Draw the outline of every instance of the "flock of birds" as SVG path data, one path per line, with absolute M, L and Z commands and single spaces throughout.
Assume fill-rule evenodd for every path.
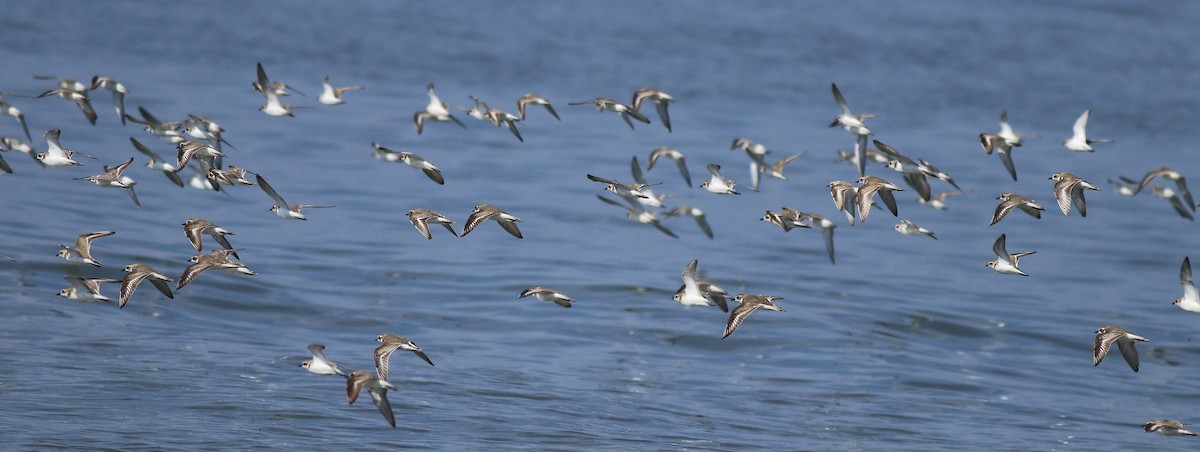
M 57 86 L 35 97 L 57 97 L 73 102 L 93 125 L 97 118 L 89 93 L 108 89 L 122 123 L 135 122 L 156 137 L 176 146 L 176 159 L 165 158 L 131 136 L 130 141 L 135 150 L 149 158 L 145 166 L 162 173 L 176 186 L 218 191 L 256 184 L 272 201 L 271 211 L 283 219 L 306 220 L 304 209 L 335 207 L 329 205 L 289 204 L 260 173 L 226 163 L 225 147 L 236 149 L 223 137 L 224 128 L 212 120 L 195 114 L 179 121 L 163 122 L 140 106 L 136 117 L 125 112 L 126 87 L 110 77 L 94 76 L 90 86 L 65 77 L 35 77 L 57 81 Z M 829 127 L 839 126 L 855 138 L 853 152 L 838 151 L 840 158 L 856 167 L 860 176 L 855 182 L 836 180 L 827 183 L 834 205 L 852 226 L 866 222 L 878 199 L 893 216 L 900 217 L 895 192 L 913 189 L 920 204 L 944 210 L 946 198 L 963 193 L 951 176 L 924 159 L 910 157 L 877 139 L 865 122 L 876 115 L 853 113 L 835 83 L 831 90 L 840 112 Z M 203 251 L 203 236 L 209 236 L 220 248 L 193 255 L 173 289 L 174 278 L 143 263 L 129 263 L 121 280 L 64 276 L 71 285 L 58 292 L 61 297 L 84 302 L 112 302 L 101 290 L 103 283 L 120 283 L 118 306 L 123 309 L 146 279 L 167 299 L 209 269 L 254 277 L 227 237 L 234 233 L 202 218 L 190 218 L 182 224 L 184 235 L 197 252 Z M 652 226 L 669 237 L 679 237 L 662 223 L 659 216 L 691 216 L 706 237 L 715 237 L 703 211 L 686 203 L 666 210 L 667 194 L 656 194 L 644 175 L 663 159 L 673 160 L 685 184 L 693 186 L 684 152 L 668 147 L 653 148 L 644 171 L 636 155 L 630 161 L 632 184 L 587 173 L 587 179 L 603 185 L 616 199 L 597 194 L 600 201 L 623 208 L 632 221 Z M 387 380 L 390 355 L 397 350 L 410 351 L 432 366 L 433 362 L 413 341 L 395 334 L 379 334 L 374 355 L 375 371 L 346 370 L 326 357 L 321 343 L 308 346 L 313 356 L 300 365 L 312 374 L 345 376 L 348 403 L 353 404 L 364 388 L 387 422 L 395 428 L 395 419 L 386 393 L 397 388 Z M 742 293 L 733 296 L 713 282 L 698 275 L 698 260 L 691 260 L 681 272 L 682 284 L 672 298 L 686 306 L 716 306 L 729 314 L 722 338 L 728 337 L 756 310 L 784 311 L 777 295 Z M 551 101 L 532 93 L 519 97 L 515 116 L 470 95 L 473 106 L 464 109 L 442 101 L 431 84 L 425 89 L 430 101 L 411 118 L 419 135 L 429 123 L 452 123 L 465 128 L 457 112 L 510 131 L 517 140 L 525 141 L 517 125 L 525 123 L 528 105 L 542 106 L 551 117 L 561 120 Z M 1147 173 L 1139 180 L 1122 177 L 1109 181 L 1120 195 L 1133 196 L 1149 188 L 1155 196 L 1169 200 L 1177 214 L 1191 221 L 1197 207 L 1182 175 L 1166 166 Z M 430 224 L 439 225 L 456 237 L 464 237 L 489 219 L 520 240 L 519 218 L 495 206 L 480 203 L 456 232 L 454 220 L 432 209 L 414 208 L 407 213 L 410 222 L 425 239 L 433 239 Z M 593 105 L 597 111 L 616 113 L 632 130 L 635 121 L 648 125 L 652 120 L 640 111 L 651 102 L 663 126 L 671 132 L 669 108 L 676 99 L 659 89 L 645 88 L 635 92 L 629 105 L 605 96 L 568 105 Z M 59 128 L 44 132 L 47 150 L 37 153 L 31 145 L 13 136 L 0 137 L 0 151 L 21 151 L 46 168 L 82 166 L 75 156 L 96 157 L 63 147 Z M 744 151 L 750 162 L 751 190 L 758 192 L 763 176 L 787 181 L 785 167 L 805 154 L 799 153 L 768 162 L 769 148 L 748 138 L 735 138 L 729 149 Z M 821 228 L 830 264 L 836 264 L 834 233 L 838 223 L 821 215 L 784 207 L 777 211 L 767 211 L 761 219 L 784 230 Z M 1114 343 L 1133 372 L 1140 370 L 1136 342 L 1149 340 L 1115 325 L 1098 328 L 1093 347 L 1094 365 L 1099 365 Z M 1064 216 L 1074 209 L 1086 217 L 1085 190 L 1100 190 L 1093 184 L 1065 171 L 1051 174 L 1051 190 Z M 1011 152 L 1024 143 L 1008 122 L 1006 111 L 999 113 L 1000 132 L 979 134 L 980 145 L 987 154 L 997 153 L 1008 175 L 1018 180 Z M 266 101 L 259 110 L 270 116 L 291 116 L 301 107 L 283 104 L 280 98 L 301 93 L 281 81 L 270 79 L 260 63 L 252 86 Z M 446 183 L 442 172 L 434 163 L 411 152 L 397 152 L 373 142 L 374 156 L 383 162 L 398 162 L 420 170 L 437 185 Z M 134 179 L 125 174 L 133 162 L 132 157 L 93 175 L 75 178 L 92 182 L 100 187 L 124 189 L 139 208 Z M 92 253 L 93 242 L 116 232 L 98 231 L 80 234 L 72 246 L 61 245 L 58 255 L 70 263 L 102 267 Z M 1045 209 L 1030 197 L 1014 193 L 1001 193 L 990 224 L 997 224 L 1016 208 L 1038 220 Z M 1000 234 L 992 247 L 996 257 L 986 265 L 1001 274 L 1029 276 L 1018 267 L 1020 259 L 1036 252 L 1009 253 L 1005 234 Z M 1087 137 L 1090 109 L 1076 119 L 1071 137 L 1063 142 L 1068 150 L 1093 153 L 1093 144 L 1112 141 Z M 1179 276 L 1185 293 L 1174 304 L 1185 310 L 1200 313 L 1200 295 L 1193 280 L 1189 259 L 1184 257 Z M 706 164 L 710 177 L 699 185 L 713 195 L 740 195 L 735 181 L 723 177 L 719 164 Z M 570 308 L 575 299 L 550 287 L 531 287 L 518 294 Z M 360 86 L 333 87 L 326 75 L 318 101 L 325 105 L 343 105 L 346 92 L 364 89 Z M 1151 420 L 1144 425 L 1145 431 L 1171 435 L 1196 435 L 1174 420 Z M 0 114 L 15 117 L 28 141 L 33 141 L 22 112 L 0 95 Z M 937 237 L 934 232 L 903 218 L 894 227 L 901 235 Z M 902 177 L 905 187 L 867 172 L 869 162 L 882 164 Z M 959 191 L 933 193 L 931 179 L 942 181 Z M 0 153 L 0 171 L 14 171 Z M 1173 182 L 1174 188 L 1153 184 L 1156 179 Z M 192 173 L 187 183 L 179 174 L 186 169 Z

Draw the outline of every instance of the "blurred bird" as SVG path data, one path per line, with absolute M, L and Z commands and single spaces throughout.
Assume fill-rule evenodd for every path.
M 895 225 L 894 229 L 902 234 L 911 236 L 916 235 L 925 235 L 930 237 L 935 240 L 938 240 L 933 231 L 921 227 L 906 219 L 902 219 L 899 224 Z
M 667 217 L 673 217 L 679 215 L 686 215 L 691 217 L 695 220 L 702 231 L 708 238 L 712 239 L 714 236 L 711 227 L 707 221 L 705 213 L 700 209 L 690 205 L 684 204 L 664 212 Z
M 323 79 L 323 90 L 318 99 L 322 104 L 329 105 L 335 105 L 344 104 L 345 101 L 342 98 L 343 93 L 347 91 L 358 90 L 362 90 L 363 86 L 354 86 L 334 87 L 330 84 L 328 75 L 325 75 Z
M 1080 152 L 1093 152 L 1092 143 L 1108 143 L 1113 141 L 1109 139 L 1092 139 L 1087 137 L 1086 128 L 1091 111 L 1090 107 L 1075 122 L 1073 128 L 1073 135 L 1064 141 L 1064 146 L 1070 150 Z
M 702 182 L 701 187 L 714 194 L 726 194 L 741 195 L 733 188 L 737 182 L 724 178 L 720 173 L 721 165 L 713 164 L 708 164 L 707 168 L 711 174 L 711 178 L 707 181 Z
M 452 122 L 465 129 L 466 125 L 456 118 L 449 110 L 454 107 L 449 104 L 442 102 L 436 93 L 433 84 L 431 83 L 427 85 L 427 94 L 430 99 L 424 109 L 415 113 L 413 119 L 418 134 L 422 133 L 425 121 Z
M 865 223 L 870 211 L 874 195 L 878 193 L 886 206 L 894 216 L 898 216 L 898 211 L 895 198 L 891 191 L 903 191 L 902 188 L 881 178 L 873 176 L 863 176 L 857 181 L 860 185 L 857 189 L 853 204 L 857 206 L 857 212 L 860 223 Z
M 170 299 L 174 298 L 168 283 L 175 281 L 162 273 L 147 265 L 135 263 L 126 266 L 124 270 L 126 274 L 121 282 L 119 301 L 119 308 L 123 308 L 127 303 L 140 283 L 144 280 L 149 279 L 152 284 L 165 296 Z
M 137 150 L 151 159 L 147 162 L 145 166 L 158 171 L 163 172 L 170 181 L 180 187 L 184 185 L 182 180 L 178 174 L 178 168 L 170 164 L 160 155 L 151 150 L 132 137 L 130 137 L 130 141 Z
M 1179 194 L 1188 207 L 1194 212 L 1196 207 L 1193 197 L 1187 187 L 1185 178 L 1179 172 L 1167 167 L 1161 167 L 1147 173 L 1137 185 L 1137 187 L 1133 192 L 1134 196 L 1143 189 L 1156 177 L 1160 177 L 1174 182 Z
M 594 105 L 598 112 L 610 111 L 620 114 L 622 120 L 632 129 L 634 128 L 631 118 L 643 123 L 650 124 L 649 119 L 632 108 L 621 103 L 613 99 L 600 97 L 591 100 L 568 103 L 568 105 L 573 106 L 584 105 L 589 103 Z
M 656 211 L 646 209 L 642 204 L 628 198 L 622 198 L 627 202 L 628 206 L 622 205 L 617 201 L 598 195 L 596 197 L 602 201 L 609 204 L 624 208 L 627 212 L 627 216 L 633 220 L 643 224 L 649 224 L 665 234 L 673 238 L 679 238 L 676 234 L 661 224 L 660 220 L 657 218 Z
M 642 88 L 634 93 L 631 106 L 634 112 L 639 112 L 641 106 L 646 100 L 654 103 L 658 115 L 669 133 L 672 131 L 668 108 L 669 104 L 676 100 L 666 93 L 655 88 Z
M 32 139 L 23 113 L 18 109 L 16 107 L 0 98 L 0 115 L 6 115 L 14 117 L 18 122 L 22 128 L 28 140 L 32 142 Z M 4 93 L 0 93 L 1 97 Z
M 271 116 L 285 116 L 294 117 L 292 110 L 306 107 L 287 105 L 282 104 L 279 99 L 279 95 L 287 95 L 286 92 L 289 89 L 295 90 L 280 82 L 272 82 L 268 79 L 261 62 L 257 64 L 257 82 L 251 85 L 262 94 L 267 99 L 267 103 L 261 106 L 260 110 Z M 303 94 L 296 91 L 299 94 Z
M 647 172 L 651 170 L 657 161 L 661 158 L 668 158 L 674 160 L 686 184 L 691 188 L 692 184 L 689 172 L 687 168 L 684 154 L 676 149 L 668 147 L 659 147 L 652 150 L 648 160 Z
M 56 95 L 63 99 L 71 101 L 80 109 L 87 118 L 90 124 L 94 125 L 97 119 L 97 115 L 93 108 L 87 95 L 87 86 L 73 80 L 60 77 L 59 87 L 43 92 L 36 97 L 41 98 Z M 38 76 L 34 78 L 49 78 L 44 76 Z
M 124 98 L 127 93 L 127 89 L 120 83 L 111 77 L 100 75 L 96 75 L 92 78 L 90 89 L 93 90 L 104 88 L 112 92 L 113 100 L 116 111 L 123 125 L 126 124 L 126 115 L 125 111 Z
M 875 118 L 877 115 L 869 114 L 854 115 L 845 100 L 842 94 L 836 85 L 832 83 L 832 93 L 841 111 L 840 113 L 828 127 L 834 127 L 840 125 L 845 130 L 856 137 L 855 154 L 855 159 L 861 176 L 865 175 L 865 170 L 867 146 L 867 139 L 866 137 L 873 134 L 865 124 L 865 119 Z
M 561 121 L 561 119 L 549 101 L 542 97 L 531 93 L 527 93 L 517 100 L 519 116 L 519 120 L 523 122 L 526 116 L 526 107 L 530 104 L 543 106 L 555 119 Z
M 439 168 L 431 162 L 418 155 L 408 152 L 398 152 L 384 147 L 376 143 L 372 143 L 374 150 L 374 154 L 377 159 L 390 162 L 401 162 L 413 168 L 421 170 L 429 179 L 440 185 L 444 185 L 444 178 Z

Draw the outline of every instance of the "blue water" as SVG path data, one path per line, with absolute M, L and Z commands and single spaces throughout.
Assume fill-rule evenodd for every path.
M 1199 114 L 1200 8 L 1196 3 L 722 2 L 355 3 L 354 4 L 7 2 L 0 18 L 0 91 L 26 114 L 39 151 L 43 131 L 61 127 L 64 146 L 94 155 L 83 167 L 41 169 L 23 154 L 4 153 L 16 172 L 0 176 L 0 340 L 0 437 L 8 448 L 224 449 L 228 448 L 635 449 L 682 450 L 1191 449 L 1196 441 L 1145 434 L 1139 426 L 1148 419 L 1173 418 L 1199 427 L 1197 315 L 1177 309 L 1179 262 L 1200 255 L 1195 226 L 1152 196 L 1120 197 L 1104 181 L 1165 166 L 1200 176 L 1193 140 Z M 92 95 L 100 121 L 92 127 L 68 101 L 24 98 L 54 87 L 34 74 L 89 79 L 94 73 L 112 76 L 129 88 L 126 104 L 174 121 L 195 113 L 221 122 L 232 145 L 227 162 L 259 172 L 290 202 L 338 206 L 307 211 L 310 222 L 285 221 L 266 211 L 272 201 L 254 186 L 221 193 L 175 188 L 128 145 L 131 135 L 166 156 L 175 151 L 135 125 L 120 126 L 106 91 Z M 853 137 L 826 124 L 837 114 L 829 83 L 837 82 L 856 112 L 882 115 L 870 123 L 880 140 L 948 171 L 967 192 L 936 212 L 900 192 L 900 216 L 937 232 L 938 240 L 898 235 L 884 210 L 852 229 L 832 207 L 826 183 L 858 176 L 833 151 L 851 147 Z M 603 189 L 584 174 L 629 181 L 629 159 L 666 144 L 684 151 L 697 186 L 710 162 L 746 187 L 746 156 L 727 147 L 734 137 L 749 137 L 773 149 L 772 159 L 806 150 L 788 169 L 790 181 L 764 180 L 761 191 L 721 197 L 684 185 L 669 161 L 646 174 L 658 191 L 705 210 L 717 237 L 709 241 L 687 217 L 663 220 L 680 238 L 674 240 L 594 199 Z M 189 217 L 203 217 L 237 233 L 230 238 L 257 278 L 208 272 L 167 300 L 145 285 L 124 309 L 57 298 L 65 274 L 119 278 L 124 265 L 138 261 L 178 276 L 194 252 L 179 227 Z M 406 335 L 426 350 L 436 368 L 404 353 L 391 359 L 397 429 L 391 429 L 365 398 L 347 407 L 341 378 L 312 375 L 297 367 L 314 341 L 345 367 L 370 370 L 376 334 Z M 561 123 L 535 107 L 521 128 L 526 141 L 462 115 L 469 129 L 434 122 L 418 136 L 410 122 L 432 81 L 445 101 L 469 106 L 468 94 L 512 112 L 521 93 L 536 92 L 555 103 Z M 715 308 L 687 308 L 670 300 L 682 268 L 696 258 L 703 273 L 732 292 L 780 295 L 786 312 L 756 312 L 732 337 L 719 339 L 727 316 Z M 415 232 L 404 215 L 412 207 L 439 210 L 462 224 L 476 203 L 491 203 L 521 218 L 522 241 L 489 222 L 460 240 L 435 227 L 430 241 Z M 674 95 L 671 134 L 656 121 L 631 131 L 614 115 L 566 103 L 604 96 L 623 100 L 647 85 Z M 1111 323 L 1148 337 L 1136 375 L 1117 356 L 1091 367 L 1092 331 Z M 818 230 L 782 231 L 757 219 L 784 205 L 837 220 L 837 266 L 829 264 Z M 1014 151 L 1019 183 L 976 143 L 1004 108 L 1027 144 Z M 290 119 L 257 112 L 263 100 L 248 87 L 260 60 L 270 75 L 308 93 L 283 100 L 306 107 Z M 1088 194 L 1088 218 L 1058 213 L 1047 176 L 1071 171 L 1102 188 Z M 131 157 L 143 208 L 135 210 L 124 193 L 75 180 Z M 447 184 L 438 187 L 415 169 L 372 159 L 370 142 L 418 153 L 441 167 Z M 104 268 L 80 267 L 55 257 L 57 246 L 96 229 L 118 231 L 92 248 Z M 1030 195 L 1048 209 L 1041 221 L 1017 213 L 988 228 L 998 192 Z M 1115 139 L 1092 154 L 1075 154 L 1060 146 L 1078 114 L 1091 107 L 1090 135 Z M 998 234 L 1007 233 L 1010 252 L 1038 251 L 1020 263 L 1030 278 L 998 274 L 985 267 Z M 515 295 L 534 284 L 558 288 L 578 300 L 570 310 Z M 314 101 L 326 73 L 336 85 L 364 85 L 335 108 Z M 0 134 L 23 136 L 12 117 L 0 117 Z M 875 165 L 869 172 L 899 182 L 898 174 Z

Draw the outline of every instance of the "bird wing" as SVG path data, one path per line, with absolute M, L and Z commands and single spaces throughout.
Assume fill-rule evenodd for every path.
M 1184 289 L 1184 298 L 1194 300 L 1200 300 L 1200 292 L 1198 292 L 1192 274 L 1192 270 L 1189 257 L 1185 257 L 1180 270 L 1180 281 Z
M 852 113 L 842 94 L 836 85 L 837 84 L 832 84 L 832 92 L 836 102 L 841 110 L 843 115 L 852 115 Z
M 835 257 L 835 251 L 833 237 L 834 239 L 834 230 L 833 226 L 828 228 L 823 228 L 823 236 L 827 252 L 832 264 L 836 264 Z
M 394 414 L 389 401 L 386 396 L 387 390 L 386 388 L 382 388 L 368 387 L 368 391 L 371 397 L 373 402 L 379 411 L 394 429 L 395 425 L 395 421 Z
M 286 202 L 267 182 L 265 178 L 258 174 L 256 174 L 256 182 L 265 193 L 275 201 L 276 205 L 282 208 L 286 208 L 289 206 Z
M 1001 234 L 994 243 L 993 247 L 993 251 L 996 256 L 1002 261 L 1009 261 L 1009 255 L 1006 249 L 1006 234 Z
M 743 301 L 738 307 L 734 308 L 730 314 L 722 339 L 723 339 L 733 333 L 751 313 L 758 309 L 762 305 L 757 303 L 751 303 Z
M 1074 135 L 1072 139 L 1086 139 L 1086 127 L 1090 114 L 1091 110 L 1090 108 L 1079 116 L 1075 122 L 1072 129 Z
M 1118 340 L 1117 343 L 1119 349 L 1126 362 L 1135 373 L 1139 370 L 1139 356 L 1133 341 L 1129 340 Z

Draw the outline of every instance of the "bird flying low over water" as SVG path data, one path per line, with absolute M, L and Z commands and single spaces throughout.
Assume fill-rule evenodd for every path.
M 97 239 L 115 234 L 115 231 L 98 231 L 79 235 L 76 239 L 73 247 L 68 247 L 64 245 L 60 245 L 60 249 L 57 255 L 72 263 L 85 263 L 97 267 L 102 267 L 101 263 L 92 258 L 90 251 L 92 242 Z
M 734 332 L 743 322 L 749 315 L 760 308 L 775 311 L 783 312 L 785 310 L 772 302 L 783 299 L 782 297 L 758 294 L 739 294 L 733 299 L 740 303 L 730 314 L 722 339 L 726 338 Z
M 654 103 L 658 116 L 669 133 L 672 131 L 668 108 L 670 103 L 674 103 L 675 99 L 666 93 L 656 88 L 642 88 L 634 93 L 631 105 L 634 112 L 639 112 L 641 105 L 647 101 Z
M 626 124 L 632 129 L 634 128 L 631 118 L 643 123 L 650 124 L 649 119 L 632 108 L 613 99 L 600 97 L 591 100 L 568 103 L 568 105 L 575 106 L 589 104 L 593 104 L 598 112 L 608 111 L 618 113 Z
M 377 336 L 376 341 L 382 343 L 374 351 L 375 364 L 379 378 L 387 380 L 389 372 L 389 364 L 390 356 L 397 350 L 405 350 L 411 352 L 432 366 L 434 365 L 422 349 L 409 339 L 405 337 L 392 334 L 385 333 Z
M 684 215 L 691 216 L 697 223 L 702 232 L 710 239 L 714 238 L 713 232 L 706 218 L 706 214 L 700 209 L 687 204 L 682 204 L 665 212 L 666 217 L 673 217 L 679 215 Z
M 380 160 L 390 162 L 401 162 L 409 166 L 422 171 L 431 180 L 440 185 L 444 185 L 445 181 L 442 173 L 438 167 L 431 162 L 416 154 L 410 152 L 396 151 L 386 148 L 376 143 L 372 143 L 374 150 L 374 156 Z
M 724 312 L 730 311 L 724 296 L 717 297 L 713 297 L 711 292 L 701 287 L 697 272 L 698 260 L 693 260 L 686 266 L 682 273 L 683 287 L 673 295 L 673 300 L 687 306 L 717 306 Z
M 207 254 L 201 254 L 193 255 L 190 261 L 192 264 L 186 267 L 175 290 L 178 290 L 197 278 L 200 274 L 207 270 L 212 269 L 228 273 L 238 273 L 251 276 L 255 276 L 258 274 L 240 262 L 232 261 L 228 257 L 234 250 L 221 249 L 211 251 Z
M 553 302 L 565 308 L 570 308 L 575 300 L 570 297 L 553 289 L 537 286 L 539 287 L 531 287 L 526 289 L 519 294 L 518 298 L 523 298 L 531 296 L 540 300 Z
M 102 89 L 106 89 L 112 92 L 115 109 L 123 125 L 126 124 L 126 117 L 124 101 L 124 97 L 128 92 L 124 85 L 123 85 L 116 80 L 110 77 L 101 75 L 95 75 L 91 81 L 90 90 Z
M 1109 139 L 1093 139 L 1087 137 L 1086 129 L 1091 111 L 1089 107 L 1075 122 L 1073 128 L 1073 135 L 1064 141 L 1064 146 L 1070 150 L 1080 152 L 1093 152 L 1094 150 L 1091 144 L 1096 143 L 1108 143 L 1113 141 Z
M 454 107 L 447 103 L 441 101 L 435 90 L 434 85 L 429 83 L 426 90 L 429 100 L 424 109 L 414 113 L 413 120 L 415 126 L 418 134 L 422 134 L 425 121 L 452 122 L 465 129 L 466 125 L 453 115 L 449 110 Z
M 1069 215 L 1072 203 L 1077 207 L 1081 216 L 1086 217 L 1086 210 L 1085 199 L 1083 189 L 1096 190 L 1100 190 L 1096 186 L 1072 174 L 1064 172 L 1054 173 L 1049 179 L 1054 180 L 1053 191 L 1057 200 L 1058 204 L 1064 215 Z
M 916 235 L 925 235 L 935 240 L 938 240 L 933 231 L 927 229 L 919 226 L 912 222 L 906 219 L 902 219 L 900 223 L 894 226 L 894 229 L 902 234 L 911 236 Z
M 224 249 L 228 249 L 235 258 L 239 258 L 239 256 L 225 237 L 227 235 L 234 235 L 234 233 L 218 226 L 210 221 L 198 218 L 190 218 L 182 224 L 185 235 L 196 251 L 202 251 L 202 237 L 205 233 L 214 239 Z
M 321 94 L 318 98 L 319 102 L 326 105 L 338 105 L 346 103 L 342 98 L 343 93 L 348 91 L 365 89 L 361 86 L 353 86 L 333 87 L 330 83 L 328 74 L 323 77 L 323 90 Z
M 1094 344 L 1094 366 L 1098 366 L 1108 353 L 1113 343 L 1117 345 L 1122 355 L 1129 366 L 1135 373 L 1139 371 L 1139 357 L 1134 343 L 1139 341 L 1150 342 L 1147 338 L 1134 334 L 1118 326 L 1105 326 L 1097 329 Z
M 429 227 L 429 223 L 440 224 L 452 234 L 457 237 L 458 235 L 453 228 L 454 221 L 435 211 L 427 209 L 412 209 L 407 214 L 410 221 L 420 234 L 431 241 L 432 237 Z
M 280 217 L 286 219 L 308 220 L 301 212 L 301 210 L 309 208 L 331 208 L 336 206 L 327 205 L 287 204 L 285 200 L 273 189 L 261 175 L 256 174 L 256 181 L 258 185 L 268 196 L 272 198 L 275 202 L 269 210 L 275 213 Z
M 100 293 L 100 283 L 117 283 L 121 280 L 97 278 L 85 278 L 68 275 L 63 277 L 72 285 L 60 290 L 57 295 L 71 300 L 85 302 L 111 302 L 110 298 Z
M 516 223 L 522 220 L 494 206 L 487 204 L 480 204 L 475 206 L 474 210 L 469 216 L 465 223 L 462 231 L 459 237 L 464 237 L 485 221 L 490 220 L 494 220 L 507 232 L 511 235 L 519 239 L 523 237 Z
M 270 82 L 265 72 L 261 63 L 257 63 L 257 78 L 256 87 L 262 95 L 266 97 L 267 103 L 261 106 L 260 110 L 271 116 L 285 116 L 294 117 L 292 110 L 306 107 L 287 105 L 282 104 L 279 98 L 281 90 L 273 87 L 273 83 L 281 83 L 279 82 Z M 283 88 L 288 88 L 284 84 Z
M 170 299 L 174 299 L 169 284 L 175 281 L 157 270 L 147 265 L 136 263 L 125 266 L 124 270 L 126 274 L 122 281 L 119 300 L 119 308 L 123 308 L 127 303 L 140 283 L 144 280 L 149 279 L 152 284 L 165 296 Z
M 178 169 L 159 154 L 153 151 L 132 137 L 129 138 L 136 150 L 150 158 L 147 162 L 145 166 L 157 171 L 163 172 L 170 181 L 179 187 L 183 187 L 183 182 L 178 173 Z
M 1181 265 L 1179 277 L 1184 292 L 1182 296 L 1175 299 L 1173 304 L 1187 311 L 1191 312 L 1200 313 L 1200 295 L 1194 281 L 1189 257 L 1185 257 Z
M 334 375 L 347 376 L 338 364 L 328 359 L 324 353 L 325 345 L 313 343 L 307 347 L 312 354 L 312 358 L 303 360 L 299 367 L 305 368 L 311 373 L 321 375 Z
M 836 180 L 830 182 L 827 186 L 830 190 L 833 201 L 837 210 L 844 212 L 852 227 L 855 223 L 856 216 L 856 206 L 855 201 L 857 197 L 858 187 L 849 182 L 845 181 Z
M 18 109 L 16 107 L 0 98 L 0 115 L 5 115 L 14 117 L 22 128 L 27 138 L 27 140 L 32 141 L 32 139 L 23 113 Z M 1 97 L 4 93 L 0 93 Z
M 857 190 L 853 203 L 857 206 L 857 212 L 860 224 L 865 222 L 870 212 L 874 195 L 878 193 L 880 197 L 889 210 L 894 216 L 898 216 L 898 209 L 895 198 L 892 191 L 903 191 L 903 188 L 881 178 L 873 176 L 862 176 L 858 181 L 860 185 Z
M 561 121 L 561 119 L 549 101 L 542 97 L 531 93 L 527 93 L 517 100 L 519 120 L 523 122 L 526 117 L 526 107 L 531 104 L 543 106 L 555 119 Z
M 367 371 L 353 371 L 347 377 L 347 395 L 349 404 L 353 405 L 361 392 L 365 387 L 378 410 L 393 428 L 395 428 L 395 419 L 393 411 L 387 397 L 387 389 L 399 390 L 385 379 L 376 376 Z
M 1181 422 L 1173 420 L 1160 419 L 1149 421 L 1143 425 L 1144 431 L 1150 433 L 1158 433 L 1165 436 L 1197 436 L 1197 434 L 1183 428 L 1184 426 Z
M 1139 183 L 1133 193 L 1135 195 L 1145 188 L 1154 178 L 1158 177 L 1175 182 L 1178 193 L 1189 208 L 1194 212 L 1197 209 L 1193 197 L 1186 184 L 1186 180 L 1182 174 L 1168 167 L 1161 167 L 1147 173 Z
M 717 164 L 710 164 L 706 166 L 711 175 L 710 180 L 702 182 L 701 187 L 714 194 L 726 194 L 741 195 L 734 188 L 736 182 L 732 180 L 724 178 L 720 173 L 721 167 Z
M 1011 193 L 1002 193 L 996 198 L 1002 201 L 996 208 L 989 226 L 995 224 L 1004 218 L 1010 212 L 1015 208 L 1020 210 L 1037 219 L 1041 219 L 1041 212 L 1046 210 L 1031 199 L 1023 196 Z
M 626 209 L 628 218 L 643 224 L 649 224 L 665 234 L 673 238 L 679 237 L 669 229 L 662 225 L 657 216 L 657 211 L 647 209 L 645 205 L 629 198 L 623 198 L 629 206 L 623 205 L 616 201 L 600 195 L 595 195 L 598 199 L 606 203 Z
M 41 152 L 36 155 L 37 160 L 46 166 L 54 167 L 75 166 L 82 166 L 82 164 L 72 159 L 75 154 L 82 155 L 94 159 L 95 157 L 73 150 L 62 148 L 59 141 L 61 134 L 60 128 L 45 132 L 44 137 L 48 145 L 48 151 Z
M 59 83 L 58 87 L 44 92 L 36 97 L 41 98 L 56 95 L 62 99 L 72 101 L 80 109 L 91 124 L 95 125 L 97 119 L 97 115 L 92 106 L 89 98 L 87 94 L 88 90 L 88 86 L 74 80 L 64 77 L 58 77 Z M 34 79 L 53 79 L 56 77 L 42 76 L 35 76 Z
M 648 159 L 648 165 L 646 171 L 649 172 L 660 158 L 668 158 L 674 160 L 678 169 L 686 184 L 691 188 L 692 184 L 689 172 L 686 165 L 685 155 L 676 149 L 664 146 L 653 149 Z
M 135 181 L 127 176 L 123 176 L 124 172 L 133 161 L 132 157 L 115 167 L 103 166 L 104 174 L 93 175 L 76 179 L 90 181 L 103 188 L 122 188 L 126 189 L 130 197 L 137 207 L 141 207 L 138 198 L 134 189 Z
M 864 114 L 854 115 L 836 84 L 831 84 L 833 96 L 841 112 L 828 127 L 842 126 L 844 130 L 854 135 L 856 140 L 854 161 L 858 166 L 860 177 L 865 175 L 865 170 L 867 147 L 867 136 L 874 134 L 865 124 L 865 120 L 877 117 L 872 114 Z
M 1006 248 L 1006 234 L 1001 234 L 994 243 L 993 251 L 997 258 L 987 263 L 987 266 L 1002 274 L 1015 274 L 1023 276 L 1030 276 L 1018 268 L 1019 261 L 1022 257 L 1037 253 L 1033 251 L 1009 254 Z

